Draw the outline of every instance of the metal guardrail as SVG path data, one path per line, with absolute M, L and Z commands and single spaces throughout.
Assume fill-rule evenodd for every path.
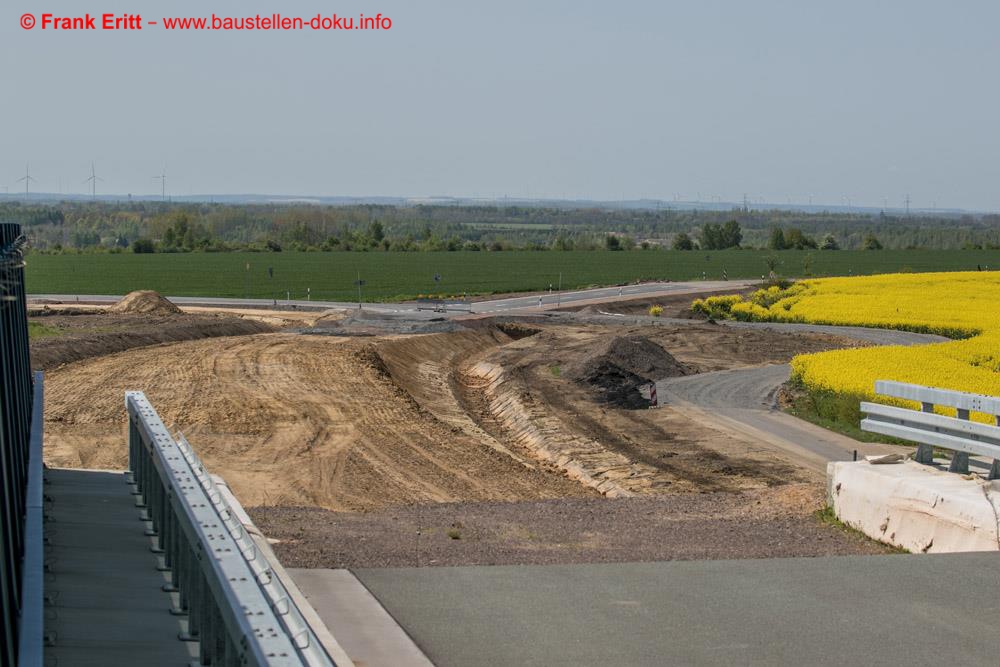
M 129 458 L 131 475 L 145 508 L 171 581 L 164 589 L 179 594 L 180 605 L 173 613 L 189 616 L 189 633 L 181 638 L 200 642 L 200 662 L 207 665 L 246 665 L 333 666 L 333 662 L 260 551 L 183 435 L 173 439 L 142 391 L 126 393 L 126 405 L 129 417 Z
M 988 479 L 1000 479 L 1000 398 L 890 381 L 876 381 L 875 394 L 921 403 L 921 411 L 862 401 L 860 409 L 866 416 L 861 422 L 862 430 L 916 442 L 919 446 L 913 460 L 932 465 L 934 446 L 954 451 L 949 471 L 967 474 L 969 469 L 969 454 L 993 458 Z M 971 411 L 993 416 L 997 426 L 970 421 Z M 955 408 L 957 417 L 950 417 L 934 413 L 935 406 Z
M 30 363 L 22 249 L 25 241 L 19 224 L 0 223 L 0 610 L 3 620 L 0 629 L 0 665 L 33 665 L 42 663 L 42 597 L 41 476 L 41 376 L 33 385 Z

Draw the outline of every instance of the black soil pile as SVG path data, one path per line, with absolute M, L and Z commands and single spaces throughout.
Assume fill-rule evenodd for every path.
M 659 379 L 688 375 L 694 371 L 675 359 L 671 354 L 655 343 L 642 336 L 633 335 L 614 338 L 590 356 L 566 369 L 565 377 L 598 391 L 600 401 L 628 409 L 648 408 L 649 402 L 640 392 L 641 388 Z

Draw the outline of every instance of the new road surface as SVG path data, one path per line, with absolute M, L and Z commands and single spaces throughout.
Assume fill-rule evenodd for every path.
M 725 428 L 755 437 L 781 449 L 809 468 L 824 473 L 827 461 L 851 459 L 857 450 L 859 456 L 892 451 L 884 445 L 860 442 L 793 417 L 777 409 L 776 401 L 777 393 L 790 376 L 790 367 L 786 363 L 751 368 L 713 372 L 657 381 L 657 392 L 662 402 L 686 410 L 689 415 L 712 426 Z M 919 345 L 947 340 L 939 336 L 890 330 L 818 325 L 768 323 L 727 323 L 728 326 L 763 328 L 785 331 L 828 333 L 878 345 Z
M 738 291 L 755 284 L 747 281 L 699 281 L 701 282 L 653 283 L 560 292 L 545 292 L 528 296 L 502 297 L 473 302 L 450 301 L 446 305 L 449 316 L 506 312 L 592 303 L 644 297 L 652 297 L 731 289 Z M 358 308 L 358 302 L 348 302 L 257 299 L 169 296 L 169 300 L 179 306 L 227 307 L 234 308 L 272 308 L 345 309 Z M 84 303 L 91 304 L 110 304 L 122 299 L 121 295 L 100 295 L 32 294 L 29 299 L 38 302 Z M 364 302 L 364 309 L 387 312 L 420 312 L 434 306 L 426 303 L 378 303 Z

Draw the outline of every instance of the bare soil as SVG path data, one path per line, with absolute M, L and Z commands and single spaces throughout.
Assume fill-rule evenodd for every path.
M 731 493 L 692 494 L 620 499 L 565 499 L 500 503 L 493 502 L 425 505 L 363 513 L 330 512 L 315 508 L 278 507 L 250 508 L 249 514 L 270 540 L 283 565 L 294 567 L 350 568 L 579 563 L 813 556 L 890 553 L 890 549 L 852 532 L 821 522 L 812 514 L 823 505 L 822 493 L 815 485 L 792 485 L 776 489 Z
M 126 464 L 126 421 L 121 402 L 124 391 L 143 389 L 167 424 L 184 432 L 212 471 L 223 476 L 243 503 L 311 505 L 340 510 L 368 510 L 399 504 L 469 500 L 516 500 L 590 495 L 588 490 L 566 478 L 517 461 L 428 413 L 390 378 L 369 340 L 288 334 L 267 334 L 193 341 L 123 352 L 65 366 L 50 373 L 46 383 L 46 462 L 62 467 L 124 468 Z
M 461 377 L 466 409 L 497 441 L 533 447 L 554 460 L 565 462 L 564 469 L 571 474 L 581 467 L 615 495 L 735 491 L 806 481 L 821 482 L 818 476 L 796 464 L 777 448 L 763 448 L 760 442 L 720 428 L 715 429 L 670 406 L 652 410 L 623 409 L 601 402 L 603 393 L 565 377 L 564 369 L 578 367 L 605 355 L 608 336 L 642 336 L 667 351 L 688 370 L 700 372 L 787 361 L 794 354 L 851 345 L 853 341 L 820 334 L 791 334 L 697 324 L 669 327 L 545 326 L 540 333 L 497 348 L 476 358 L 491 368 L 505 369 L 502 386 L 465 372 Z
M 476 321 L 472 329 L 449 322 L 445 332 L 420 335 L 367 331 L 371 319 L 354 317 L 347 325 L 320 325 L 331 336 L 278 332 L 259 320 L 207 315 L 51 314 L 38 319 L 61 333 L 32 343 L 34 363 L 46 370 L 45 461 L 53 466 L 121 469 L 127 466 L 124 391 L 144 390 L 169 427 L 184 432 L 213 472 L 222 475 L 276 546 L 286 565 L 331 567 L 428 564 L 588 562 L 674 558 L 713 558 L 877 552 L 879 548 L 817 522 L 811 513 L 823 503 L 819 476 L 737 434 L 713 429 L 669 407 L 653 410 L 624 409 L 603 401 L 592 383 L 575 381 L 573 371 L 610 363 L 645 380 L 662 373 L 699 372 L 786 361 L 796 354 L 855 344 L 839 337 L 697 324 L 644 326 Z M 502 381 L 484 379 L 475 369 L 495 369 Z
M 258 321 L 222 315 L 189 315 L 185 316 L 135 313 L 122 314 L 105 311 L 86 312 L 34 310 L 31 319 L 57 331 L 55 335 L 32 341 L 30 348 L 33 368 L 48 371 L 64 364 L 114 353 L 134 348 L 195 339 L 256 334 L 274 331 L 275 327 Z

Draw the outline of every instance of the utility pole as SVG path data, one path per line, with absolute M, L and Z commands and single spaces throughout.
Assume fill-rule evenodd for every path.
M 905 213 L 907 217 L 910 215 L 910 207 L 911 199 L 909 194 L 907 192 L 904 199 Z

